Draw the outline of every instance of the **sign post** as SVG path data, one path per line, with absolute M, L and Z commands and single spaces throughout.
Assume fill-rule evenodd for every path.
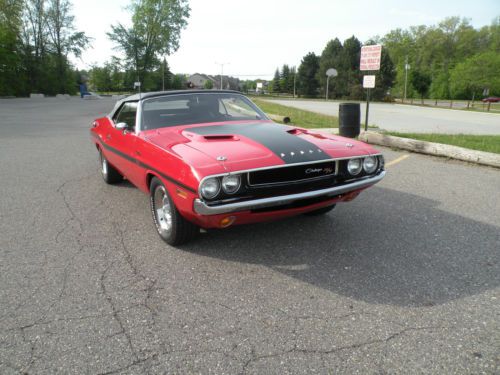
M 364 46 L 361 48 L 360 65 L 360 71 L 376 71 L 380 70 L 381 55 L 382 47 L 381 45 L 370 45 L 368 46 Z M 368 127 L 369 108 L 370 96 L 370 89 L 375 88 L 375 75 L 367 75 L 363 77 L 363 88 L 367 88 L 367 99 L 365 119 L 365 131 L 367 131 Z
M 370 100 L 370 89 L 375 87 L 375 80 L 376 76 L 374 75 L 366 75 L 364 76 L 363 77 L 363 88 L 367 88 L 367 101 L 366 105 L 365 124 L 365 131 L 367 131 L 368 127 L 369 108 Z
M 336 77 L 338 74 L 337 70 L 333 68 L 331 68 L 326 71 L 327 80 L 326 91 L 326 100 L 328 100 L 329 86 L 329 81 L 330 77 Z

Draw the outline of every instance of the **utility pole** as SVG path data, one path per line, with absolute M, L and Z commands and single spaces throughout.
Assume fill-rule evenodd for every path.
M 410 65 L 408 63 L 408 56 L 406 56 L 405 63 L 405 78 L 404 91 L 404 95 L 403 104 L 406 100 L 407 96 L 407 86 L 408 70 L 410 69 Z
M 162 66 L 162 91 L 165 91 L 165 64 L 166 62 L 165 58 L 164 58 Z
M 214 63 L 221 66 L 220 84 L 220 88 L 222 91 L 223 87 L 223 69 L 224 65 L 228 65 L 229 64 L 228 62 L 220 63 L 216 62 Z
M 298 69 L 294 68 L 294 79 L 293 94 L 293 98 L 297 97 L 296 96 L 296 84 L 297 70 Z

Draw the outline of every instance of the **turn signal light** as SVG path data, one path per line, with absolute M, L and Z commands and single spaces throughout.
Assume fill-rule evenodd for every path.
M 220 222 L 220 227 L 222 228 L 226 228 L 233 224 L 235 222 L 236 218 L 235 216 L 224 217 Z
M 356 192 L 351 192 L 346 194 L 342 200 L 344 202 L 348 202 L 353 200 L 361 193 L 358 191 L 354 191 Z

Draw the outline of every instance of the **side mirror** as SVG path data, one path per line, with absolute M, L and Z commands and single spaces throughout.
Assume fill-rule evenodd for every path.
M 117 130 L 124 131 L 128 129 L 129 128 L 127 124 L 125 122 L 122 122 L 115 124 L 115 126 L 114 126 Z

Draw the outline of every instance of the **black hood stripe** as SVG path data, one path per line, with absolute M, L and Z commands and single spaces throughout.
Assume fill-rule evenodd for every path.
M 288 133 L 286 127 L 282 125 L 271 123 L 253 123 L 251 124 L 234 124 L 197 127 L 186 129 L 186 131 L 201 135 L 240 135 L 248 138 L 262 145 L 270 150 L 283 160 L 287 164 L 310 162 L 331 159 L 329 155 L 312 143 L 296 135 Z

